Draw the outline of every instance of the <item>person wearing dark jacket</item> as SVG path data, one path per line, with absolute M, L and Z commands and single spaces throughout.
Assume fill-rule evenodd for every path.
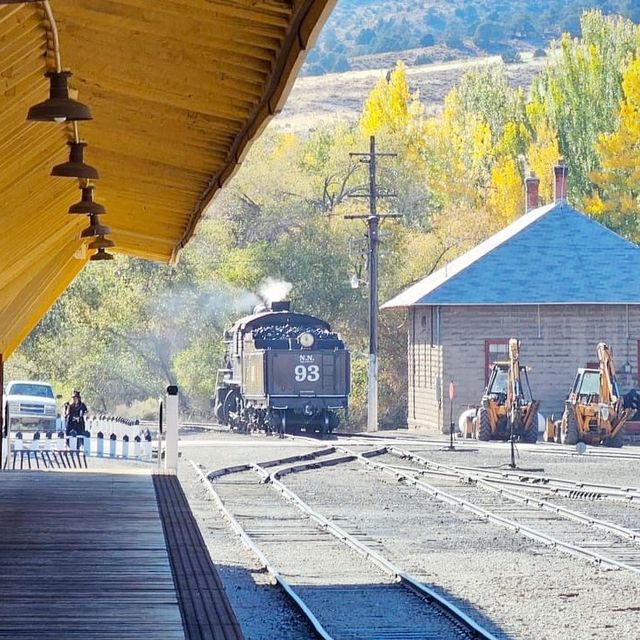
M 66 403 L 65 408 L 66 434 L 68 437 L 74 430 L 77 436 L 83 436 L 85 431 L 85 416 L 87 413 L 87 407 L 82 401 L 80 393 L 78 391 L 74 391 L 72 397 L 71 403 Z

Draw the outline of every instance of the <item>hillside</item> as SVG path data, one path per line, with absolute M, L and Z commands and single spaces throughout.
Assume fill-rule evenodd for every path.
M 599 9 L 606 14 L 618 14 L 640 23 L 640 3 L 627 0 L 513 0 L 436 0 L 409 2 L 405 0 L 339 0 L 319 38 L 317 45 L 310 53 L 302 71 L 302 75 L 320 75 L 332 72 L 381 68 L 388 65 L 384 54 L 400 55 L 411 65 L 498 54 L 515 61 L 519 51 L 533 51 L 545 47 L 565 31 L 578 37 L 580 14 L 587 9 Z
M 355 120 L 361 112 L 364 101 L 379 78 L 395 66 L 399 54 L 390 54 L 384 59 L 388 66 L 381 68 L 298 78 L 282 113 L 275 118 L 271 126 L 283 130 L 301 133 L 317 127 L 321 124 L 338 120 Z M 428 114 L 436 111 L 442 103 L 446 94 L 460 79 L 464 73 L 480 66 L 502 64 L 501 56 L 488 56 L 441 63 L 407 67 L 407 75 L 412 91 L 418 90 Z M 535 58 L 530 54 L 523 54 L 523 63 L 505 65 L 505 75 L 514 86 L 528 87 L 533 77 L 545 62 L 545 58 Z

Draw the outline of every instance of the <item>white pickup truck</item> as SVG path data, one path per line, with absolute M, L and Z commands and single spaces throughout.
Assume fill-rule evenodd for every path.
M 8 405 L 9 413 L 9 424 L 12 431 L 19 429 L 28 429 L 50 431 L 56 431 L 56 398 L 50 384 L 38 381 L 10 381 L 6 388 L 5 401 Z

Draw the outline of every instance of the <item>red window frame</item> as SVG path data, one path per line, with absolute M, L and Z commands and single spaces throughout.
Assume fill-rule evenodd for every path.
M 499 346 L 505 346 L 504 354 L 506 361 L 508 354 L 508 345 L 509 341 L 508 338 L 496 338 L 492 339 L 485 339 L 485 360 L 484 377 L 485 385 L 488 383 L 492 365 L 496 361 L 494 356 L 492 356 L 490 348 L 494 345 Z

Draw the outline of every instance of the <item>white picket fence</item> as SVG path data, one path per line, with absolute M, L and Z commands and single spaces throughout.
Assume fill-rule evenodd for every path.
M 25 468 L 56 467 L 81 468 L 87 466 L 86 461 L 87 457 L 151 460 L 153 453 L 152 443 L 153 437 L 149 430 L 142 427 L 138 422 L 109 416 L 92 416 L 85 420 L 86 433 L 67 436 L 62 430 L 56 433 L 24 432 L 17 431 L 2 439 L 2 468 Z

